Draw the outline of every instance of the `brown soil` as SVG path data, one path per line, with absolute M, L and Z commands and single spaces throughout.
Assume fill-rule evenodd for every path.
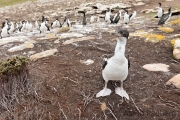
M 54 55 L 50 57 L 40 59 L 29 64 L 30 78 L 33 82 L 34 90 L 37 94 L 33 93 L 34 97 L 27 95 L 26 102 L 22 101 L 23 107 L 19 107 L 18 115 L 20 116 L 24 111 L 28 113 L 30 119 L 57 120 L 62 120 L 67 118 L 69 120 L 100 120 L 102 119 L 111 120 L 115 119 L 114 114 L 118 120 L 133 120 L 140 119 L 153 120 L 151 119 L 160 120 L 167 120 L 169 119 L 178 120 L 180 115 L 179 113 L 180 109 L 180 90 L 172 86 L 166 86 L 165 83 L 173 76 L 180 72 L 176 66 L 180 66 L 180 60 L 175 61 L 172 56 L 172 49 L 168 38 L 158 43 L 145 42 L 144 38 L 134 37 L 130 37 L 127 42 L 126 51 L 126 56 L 128 53 L 131 64 L 128 77 L 124 83 L 124 88 L 130 96 L 131 99 L 128 101 L 123 99 L 113 92 L 110 96 L 98 98 L 95 97 L 96 93 L 100 91 L 104 86 L 104 82 L 101 74 L 102 68 L 102 62 L 105 55 L 113 53 L 117 41 L 111 41 L 114 37 L 104 32 L 102 34 L 102 39 L 97 39 L 89 41 L 76 42 L 77 46 L 72 44 L 66 45 L 62 45 L 63 39 L 59 44 L 55 44 L 51 41 L 38 42 L 35 46 L 35 51 L 41 51 L 41 49 L 48 49 L 52 46 L 58 48 L 58 52 Z M 150 72 L 143 69 L 142 66 L 150 63 L 163 63 L 171 66 L 170 68 L 170 72 Z M 146 20 L 145 26 L 138 28 L 145 29 L 149 26 L 158 24 L 155 21 Z M 86 60 L 91 58 L 95 62 L 90 65 L 85 65 L 79 62 L 82 60 Z M 160 33 L 167 36 L 179 33 L 179 29 L 177 25 L 172 27 L 176 30 L 172 33 Z M 109 82 L 107 87 L 114 91 L 115 86 L 115 82 Z M 101 108 L 101 103 L 105 103 L 107 107 L 104 113 Z M 139 11 L 147 7 L 135 7 L 131 9 Z M 127 29 L 131 32 L 136 31 L 135 25 Z M 152 1 L 147 4 L 149 5 L 156 6 L 156 3 Z M 22 52 L 16 52 L 16 54 L 22 54 Z M 97 35 L 94 33 L 90 33 L 90 35 Z M 10 56 L 14 54 L 6 53 Z M 5 59 L 5 54 L 1 56 Z M 31 114 L 38 115 L 32 117 Z M 29 117 L 20 118 L 18 119 L 24 119 Z M 158 29 L 154 28 L 155 32 Z M 162 3 L 166 5 L 166 2 Z M 140 17 L 142 14 L 138 14 Z M 69 17 L 73 19 L 71 15 Z

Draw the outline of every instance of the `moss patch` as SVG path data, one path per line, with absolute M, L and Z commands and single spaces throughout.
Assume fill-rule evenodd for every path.
M 145 32 L 141 30 L 139 30 L 135 32 L 130 34 L 130 36 L 137 36 L 141 37 L 146 38 L 145 41 L 148 42 L 158 42 L 164 39 L 165 37 L 165 36 L 157 34 L 149 33 L 150 32 Z
M 14 58 L 10 58 L 5 61 L 2 61 L 1 59 L 0 64 L 0 74 L 2 75 L 3 74 L 4 75 L 10 73 L 15 73 L 19 72 L 24 65 L 28 62 L 28 59 L 24 57 L 12 57 Z
M 157 29 L 167 33 L 170 33 L 174 31 L 174 29 L 167 27 L 160 27 Z

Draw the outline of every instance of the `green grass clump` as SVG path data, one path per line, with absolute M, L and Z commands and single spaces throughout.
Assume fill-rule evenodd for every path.
M 25 64 L 26 66 L 26 63 L 30 60 L 24 57 L 12 57 L 14 58 L 10 58 L 5 61 L 0 60 L 0 75 L 4 74 L 3 75 L 10 73 L 16 73 L 20 71 L 23 67 Z
M 0 0 L 0 7 L 8 6 L 16 4 L 25 2 L 30 1 L 37 1 L 35 0 Z

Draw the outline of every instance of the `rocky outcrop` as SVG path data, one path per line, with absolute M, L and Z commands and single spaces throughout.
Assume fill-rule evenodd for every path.
M 175 40 L 171 40 L 171 45 L 173 49 L 173 57 L 176 59 L 180 59 L 180 39 L 173 39 Z

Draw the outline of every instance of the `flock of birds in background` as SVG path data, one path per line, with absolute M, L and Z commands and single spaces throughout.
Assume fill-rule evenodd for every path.
M 24 20 L 20 21 L 18 25 L 18 23 L 14 23 L 16 24 L 16 27 L 12 21 L 9 23 L 8 19 L 4 20 L 6 21 L 2 23 L 2 29 L 0 32 L 0 38 L 8 37 L 14 33 L 17 32 L 22 32 L 27 31 L 32 32 L 34 28 L 35 28 L 41 32 L 39 33 L 45 33 L 46 31 L 50 31 L 50 27 L 48 25 L 48 19 L 43 16 L 42 15 L 42 20 L 40 24 L 36 20 L 34 25 L 34 27 L 32 23 Z M 121 16 L 121 11 L 123 10 L 125 11 L 124 16 L 124 21 L 123 19 L 124 24 L 128 24 L 131 20 L 135 18 L 136 14 L 137 14 L 135 10 L 132 14 L 128 14 L 128 10 L 126 9 L 121 9 L 113 16 L 111 16 L 111 10 L 109 7 L 106 12 L 104 20 L 108 23 L 111 24 L 117 24 L 119 21 L 122 15 Z M 158 25 L 161 25 L 167 22 L 171 16 L 171 7 L 169 7 L 168 13 L 164 14 L 164 11 L 161 6 L 161 3 L 159 3 L 158 13 L 157 14 L 158 18 L 160 18 Z M 51 24 L 51 28 L 60 27 L 58 28 L 65 26 L 71 27 L 72 25 L 69 19 L 65 17 L 65 18 L 62 24 L 58 19 L 58 18 L 53 22 Z M 81 12 L 83 13 L 82 25 L 86 25 L 87 23 L 86 16 L 85 12 Z M 90 19 L 90 23 L 93 23 L 95 20 L 94 16 L 91 16 Z M 99 22 L 100 22 L 100 18 L 98 17 L 96 21 Z M 76 24 L 81 24 L 78 22 L 76 22 Z
M 129 100 L 129 96 L 123 88 L 123 81 L 127 78 L 129 66 L 130 66 L 130 62 L 125 56 L 125 50 L 126 42 L 129 36 L 129 33 L 127 29 L 121 28 L 117 28 L 114 34 L 114 35 L 118 37 L 118 38 L 114 53 L 109 58 L 105 58 L 104 61 L 102 73 L 103 78 L 105 81 L 105 86 L 101 91 L 96 94 L 96 97 L 111 95 L 111 90 L 107 88 L 107 84 L 109 80 L 121 81 L 121 87 L 117 87 L 115 90 L 116 94 L 120 95 L 122 98 L 124 97 Z M 33 30 L 33 26 L 31 22 L 25 21 L 20 21 L 20 24 L 16 23 L 16 27 L 15 27 L 13 22 L 10 22 L 10 26 L 8 20 L 6 19 L 4 23 L 3 21 L 0 37 L 2 38 L 7 37 L 11 35 L 16 32 L 23 32 L 28 31 L 32 32 Z M 121 9 L 113 16 L 111 16 L 111 10 L 108 8 L 106 12 L 105 17 L 104 19 L 106 23 L 111 24 L 117 24 L 121 18 L 121 14 L 122 10 L 125 10 L 123 22 L 124 24 L 128 24 L 132 19 L 134 19 L 137 14 L 135 10 L 132 14 L 128 14 L 128 10 L 124 9 Z M 167 22 L 170 18 L 172 13 L 171 12 L 171 7 L 169 7 L 168 12 L 169 13 L 164 14 L 164 11 L 161 6 L 161 3 L 159 3 L 159 6 L 158 10 L 157 15 L 159 19 L 158 25 L 161 25 Z M 50 27 L 48 25 L 48 19 L 43 16 L 42 15 L 42 20 L 40 24 L 39 25 L 37 20 L 35 23 L 35 28 L 41 33 L 46 33 L 46 31 L 50 31 Z M 55 28 L 56 27 L 72 27 L 72 25 L 70 21 L 66 16 L 63 23 L 61 23 L 58 19 L 58 18 L 53 22 L 51 24 L 51 29 Z M 82 25 L 86 25 L 87 23 L 86 16 L 85 12 L 81 12 L 83 13 Z M 90 19 L 90 23 L 91 23 L 95 22 L 94 17 L 95 16 L 91 16 Z M 100 23 L 100 18 L 98 17 L 96 21 Z M 78 21 L 76 24 L 80 24 Z

